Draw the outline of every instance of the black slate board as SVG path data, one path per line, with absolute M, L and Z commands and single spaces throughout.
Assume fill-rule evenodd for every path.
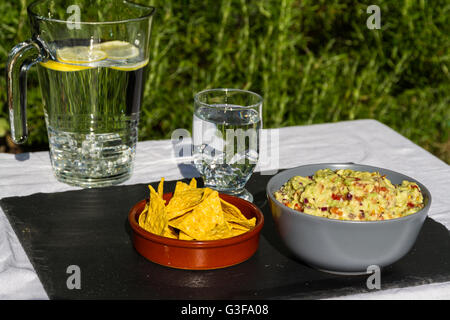
M 193 271 L 173 269 L 149 262 L 135 251 L 132 245 L 127 216 L 130 208 L 137 202 L 148 196 L 148 186 L 144 184 L 72 191 L 57 193 L 39 193 L 24 197 L 1 198 L 0 203 L 37 273 L 50 299 L 271 299 L 305 298 L 310 299 L 324 298 L 372 291 L 367 288 L 366 282 L 369 275 L 355 276 L 340 276 L 317 271 L 295 259 L 280 242 L 267 203 L 264 189 L 270 176 L 256 173 L 252 177 L 246 188 L 255 196 L 255 204 L 261 208 L 265 217 L 265 225 L 262 231 L 259 249 L 253 257 L 238 265 L 223 269 L 204 271 Z M 381 271 L 381 290 L 439 282 L 450 281 L 450 242 L 449 231 L 442 225 L 428 217 L 415 245 L 409 254 L 393 265 Z M 69 265 L 78 265 L 81 271 L 81 289 L 68 290 L 66 282 L 70 275 L 66 272 Z M 174 181 L 165 183 L 165 191 L 173 191 Z

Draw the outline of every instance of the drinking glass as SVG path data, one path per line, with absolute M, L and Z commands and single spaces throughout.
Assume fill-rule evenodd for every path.
M 119 183 L 129 178 L 132 172 L 138 133 L 138 122 L 149 57 L 148 45 L 154 8 L 140 5 L 121 0 L 100 1 L 86 0 L 38 0 L 27 7 L 31 24 L 32 38 L 15 46 L 10 53 L 7 68 L 8 99 L 13 140 L 17 143 L 25 142 L 28 135 L 26 116 L 26 73 L 31 66 L 36 65 L 43 100 L 52 168 L 57 179 L 68 184 L 84 187 L 100 187 Z
M 193 153 L 194 165 L 203 177 L 205 186 L 215 189 L 221 192 L 238 196 L 252 202 L 254 197 L 244 187 L 251 176 L 257 164 L 259 155 L 260 132 L 262 125 L 262 96 L 249 91 L 236 89 L 209 89 L 197 93 L 194 98 L 193 135 Z

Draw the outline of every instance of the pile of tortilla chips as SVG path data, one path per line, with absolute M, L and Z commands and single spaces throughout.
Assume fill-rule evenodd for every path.
M 256 225 L 256 218 L 247 219 L 238 208 L 220 198 L 218 192 L 209 188 L 197 188 L 197 183 L 195 179 L 190 180 L 189 185 L 183 182 L 178 181 L 172 197 L 166 206 L 163 196 L 163 190 L 164 178 L 162 178 L 158 186 L 157 191 L 149 184 L 150 198 L 139 218 L 139 225 L 145 230 L 155 234 L 171 238 L 183 240 L 212 240 L 228 238 L 244 233 L 248 231 Z

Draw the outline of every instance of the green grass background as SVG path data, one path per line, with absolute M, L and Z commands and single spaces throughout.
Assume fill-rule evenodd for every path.
M 246 0 L 173 1 L 141 0 L 136 2 L 157 6 L 152 28 L 150 71 L 145 90 L 140 125 L 140 140 L 169 138 L 175 128 L 191 129 L 194 93 L 206 88 L 231 87 L 251 90 L 264 95 L 264 123 L 266 127 L 278 127 L 371 118 L 386 124 L 450 164 L 450 65 L 450 2 L 443 0 L 348 1 L 286 0 Z M 15 1 L 9 0 L 0 2 L 0 65 L 4 68 L 8 52 L 14 45 L 30 37 L 26 8 L 30 1 L 25 0 Z M 46 146 L 47 140 L 42 104 L 36 73 L 32 69 L 28 79 L 28 120 L 30 131 L 28 146 Z M 381 30 L 370 30 L 366 27 L 367 7 L 376 3 L 381 9 Z M 6 127 L 8 112 L 6 101 L 5 77 L 0 77 L 0 126 Z

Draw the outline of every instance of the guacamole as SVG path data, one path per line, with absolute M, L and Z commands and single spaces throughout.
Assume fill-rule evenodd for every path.
M 362 221 L 377 220 L 384 220 L 402 217 L 415 213 L 424 207 L 423 196 L 418 185 L 412 182 L 404 181 L 399 185 L 393 185 L 385 176 L 375 172 L 365 172 L 346 169 L 336 170 L 324 169 L 318 171 L 312 176 L 307 177 L 297 176 L 293 177 L 274 193 L 276 199 L 290 208 L 312 215 L 334 219 Z

